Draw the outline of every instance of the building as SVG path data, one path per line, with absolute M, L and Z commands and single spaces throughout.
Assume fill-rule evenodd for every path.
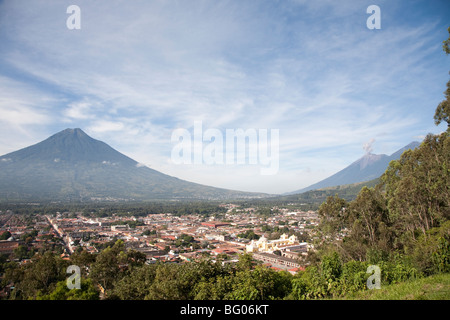
M 15 249 L 17 249 L 18 248 L 20 244 L 18 240 L 1 240 L 0 243 L 0 254 L 4 254 L 8 255 L 13 253 Z
M 257 241 L 253 240 L 246 247 L 246 251 L 250 253 L 253 252 L 265 252 L 272 253 L 277 250 L 281 251 L 285 248 L 290 246 L 299 245 L 296 235 L 291 235 L 289 238 L 287 234 L 281 234 L 280 239 L 274 240 L 269 240 L 263 236 Z
M 158 249 L 151 247 L 145 247 L 143 248 L 137 248 L 133 249 L 135 250 L 142 253 L 146 255 L 146 259 L 148 260 L 156 256 L 159 256 L 166 255 L 166 253 L 164 250 Z
M 277 267 L 281 269 L 287 269 L 285 270 L 296 268 L 300 268 L 302 267 L 298 261 L 297 260 L 281 256 L 272 253 L 262 252 L 256 252 L 251 256 L 256 260 L 258 260 L 263 262 L 268 263 L 273 266 Z
M 284 248 L 281 253 L 282 255 L 283 256 L 288 258 L 295 259 L 299 257 L 299 255 L 306 255 L 307 253 L 307 244 L 308 243 L 304 242 L 297 245 L 289 246 Z
M 111 231 L 125 231 L 129 230 L 129 226 L 126 224 L 124 225 L 115 225 L 111 226 Z
M 208 221 L 210 222 L 202 222 L 201 225 L 206 226 L 211 228 L 215 228 L 223 226 L 227 226 L 231 224 L 230 223 L 222 222 Z

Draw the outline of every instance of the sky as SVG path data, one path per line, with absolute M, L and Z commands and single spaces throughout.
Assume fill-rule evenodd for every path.
M 80 128 L 93 138 L 103 141 L 143 165 L 181 179 L 222 188 L 278 194 L 304 188 L 339 171 L 369 152 L 389 155 L 413 141 L 421 141 L 427 133 L 437 134 L 445 130 L 445 125 L 435 126 L 433 117 L 436 107 L 444 98 L 445 85 L 449 78 L 450 57 L 443 52 L 441 43 L 449 37 L 447 29 L 450 25 L 450 5 L 449 1 L 372 0 L 368 1 L 296 0 L 170 0 L 24 1 L 2 0 L 0 4 L 0 156 L 39 142 L 66 128 Z M 261 136 L 266 132 L 272 156 L 278 161 L 269 174 L 261 174 L 268 165 L 261 157 L 250 163 L 250 151 L 244 163 L 209 162 L 200 156 L 199 161 L 175 161 L 174 149 L 191 144 L 193 160 L 196 152 L 214 149 L 214 155 L 226 154 L 226 132 L 240 129 L 257 133 L 258 137 L 251 150 L 262 150 L 264 146 Z M 195 138 L 195 124 L 201 124 L 202 133 L 216 133 L 215 139 Z M 372 5 L 378 5 L 380 16 L 366 9 Z M 370 23 L 380 21 L 380 29 L 369 28 Z M 78 6 L 79 12 L 67 10 L 70 5 Z M 183 131 L 186 139 L 172 138 Z M 200 140 L 200 150 L 193 147 Z

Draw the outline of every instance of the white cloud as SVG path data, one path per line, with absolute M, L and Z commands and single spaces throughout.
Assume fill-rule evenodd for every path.
M 115 132 L 120 131 L 124 128 L 124 124 L 120 122 L 110 121 L 104 120 L 101 120 L 94 122 L 91 126 L 86 129 L 91 132 L 98 133 L 108 132 L 115 131 Z
M 142 163 L 138 163 L 137 162 L 136 167 L 140 168 L 141 167 L 147 167 L 147 165 Z
M 76 101 L 78 102 L 73 102 L 68 104 L 68 108 L 64 111 L 64 115 L 68 117 L 71 121 L 76 120 L 94 119 L 96 115 L 92 113 L 93 106 L 92 102 L 85 101 Z
M 40 123 L 44 124 L 50 122 L 51 118 L 48 106 L 50 98 L 32 87 L 6 77 L 0 76 L 0 123 L 16 126 L 20 126 Z

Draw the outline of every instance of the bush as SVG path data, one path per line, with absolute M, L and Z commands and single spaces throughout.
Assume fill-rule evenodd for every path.
M 387 262 L 382 261 L 379 265 L 381 272 L 381 284 L 390 284 L 399 283 L 410 279 L 414 279 L 420 277 L 421 273 L 413 266 L 409 260 L 409 257 L 398 254 L 396 254 L 391 261 Z
M 416 242 L 411 244 L 407 249 L 407 252 L 410 256 L 414 265 L 419 272 L 428 275 L 441 272 L 450 272 L 450 221 L 447 221 L 440 226 L 429 230 L 426 235 L 421 235 Z
M 438 272 L 443 273 L 450 272 L 450 244 L 449 240 L 443 237 L 439 237 L 439 243 L 437 249 L 433 252 L 432 257 L 433 264 L 438 271 Z
M 308 294 L 311 290 L 306 280 L 302 278 L 294 278 L 292 281 L 292 289 L 291 293 L 289 297 L 290 299 L 299 300 L 303 300 L 307 298 Z
M 341 284 L 341 290 L 340 294 L 342 295 L 358 291 L 367 289 L 367 280 L 370 274 L 366 272 L 368 267 L 370 264 L 366 262 L 354 261 L 350 261 L 343 265 L 342 269 Z

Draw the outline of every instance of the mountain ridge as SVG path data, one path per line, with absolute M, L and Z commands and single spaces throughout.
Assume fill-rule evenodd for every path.
M 402 153 L 406 150 L 418 147 L 421 143 L 414 141 L 401 148 L 389 156 L 384 154 L 373 154 L 369 152 L 343 169 L 334 174 L 329 177 L 324 179 L 305 188 L 286 193 L 283 195 L 291 195 L 324 188 L 350 184 L 373 180 L 381 176 L 387 168 L 390 162 L 390 161 L 399 159 Z
M 59 132 L 40 142 L 25 148 L 0 156 L 0 199 L 6 201 L 31 200 L 89 201 L 94 199 L 107 200 L 146 200 L 169 199 L 222 199 L 264 197 L 264 193 L 254 193 L 218 188 L 186 181 L 160 172 L 145 166 L 140 166 L 138 162 L 114 149 L 104 142 L 92 138 L 79 128 L 72 129 L 68 128 Z

